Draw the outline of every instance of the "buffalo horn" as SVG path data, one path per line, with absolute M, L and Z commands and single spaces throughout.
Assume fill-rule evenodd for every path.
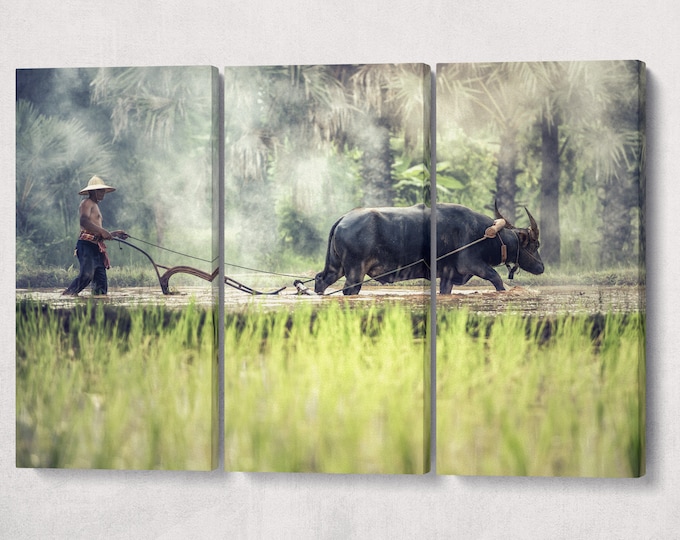
M 511 229 L 515 228 L 513 224 L 501 214 L 498 208 L 497 201 L 494 201 L 495 217 L 497 219 L 503 219 L 505 222 L 505 228 Z
M 535 239 L 537 240 L 539 236 L 539 229 L 537 223 L 531 214 L 525 206 L 524 208 L 529 218 L 531 231 L 533 231 L 535 235 Z

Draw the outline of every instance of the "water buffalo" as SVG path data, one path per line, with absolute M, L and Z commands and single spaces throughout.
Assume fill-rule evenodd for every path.
M 495 235 L 455 253 L 457 249 L 485 236 L 486 232 L 494 223 L 493 219 L 463 206 L 454 204 L 437 204 L 437 275 L 440 279 L 440 293 L 447 294 L 451 292 L 453 285 L 464 285 L 472 276 L 478 276 L 491 282 L 498 291 L 505 290 L 502 279 L 493 267 L 505 263 L 510 269 L 511 278 L 517 268 L 521 268 L 533 274 L 542 274 L 545 268 L 539 254 L 539 227 L 530 212 L 525 208 L 531 225 L 527 228 L 517 228 L 495 209 L 496 218 L 504 221 L 504 227 Z
M 430 209 L 422 204 L 409 207 L 358 208 L 351 211 L 340 218 L 331 228 L 324 270 L 315 276 L 315 293 L 322 294 L 332 284 L 344 275 L 347 279 L 343 294 L 348 295 L 359 294 L 365 274 L 371 276 L 381 283 L 387 283 L 419 278 L 430 278 L 429 262 L 430 238 Z
M 347 213 L 332 226 L 329 236 L 325 267 L 315 278 L 315 292 L 321 294 L 342 276 L 346 276 L 345 295 L 359 294 L 365 274 L 383 283 L 421 278 L 430 279 L 430 234 L 431 212 L 430 207 L 420 204 L 410 207 L 386 208 L 358 208 Z M 486 238 L 487 230 L 495 223 L 493 219 L 460 205 L 450 204 L 437 204 L 437 275 L 440 279 L 440 292 L 448 295 L 454 285 L 462 285 L 475 275 L 492 282 L 497 290 L 504 290 L 503 281 L 493 267 L 503 263 L 514 266 L 511 275 L 518 266 L 533 274 L 543 273 L 543 264 L 538 253 L 538 226 L 529 212 L 530 228 L 515 228 L 507 219 L 503 229 Z M 458 249 L 482 237 L 483 240 L 454 253 Z M 497 209 L 497 219 L 503 219 Z

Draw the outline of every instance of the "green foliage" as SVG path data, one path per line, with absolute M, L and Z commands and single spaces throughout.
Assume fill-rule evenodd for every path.
M 81 199 L 78 192 L 94 173 L 100 175 L 118 189 L 101 204 L 105 229 L 135 230 L 141 238 L 158 242 L 172 249 L 208 257 L 211 249 L 213 170 L 215 150 L 216 118 L 213 114 L 215 81 L 210 70 L 200 67 L 182 68 L 66 69 L 49 70 L 52 78 L 44 77 L 44 93 L 29 95 L 34 101 L 17 100 L 17 271 L 41 265 L 59 265 L 65 268 L 73 263 L 72 254 L 79 228 L 78 206 Z M 19 70 L 18 78 L 41 77 L 40 70 Z
M 376 192 L 397 194 L 390 204 L 408 205 L 422 201 L 428 178 L 421 164 L 426 158 L 422 150 L 425 141 L 423 100 L 426 83 L 421 66 L 348 66 L 279 66 L 248 68 L 228 68 L 225 72 L 225 178 L 226 248 L 229 258 L 235 263 L 256 259 L 250 266 L 262 267 L 266 261 L 291 262 L 304 257 L 322 262 L 328 230 L 338 218 L 355 207 L 364 205 Z
M 397 206 L 410 206 L 416 204 L 423 203 L 430 204 L 430 197 L 429 172 L 423 162 L 416 159 L 412 159 L 404 155 L 396 156 L 392 169 L 392 176 L 394 183 L 395 196 L 394 203 Z
M 99 136 L 90 134 L 79 120 L 44 115 L 30 102 L 19 100 L 17 104 L 16 131 L 17 135 L 16 178 L 16 208 L 17 262 L 18 267 L 52 263 L 66 264 L 72 252 L 68 245 L 69 239 L 75 246 L 75 233 L 78 229 L 79 180 L 96 170 L 104 174 L 111 170 L 112 155 L 109 147 Z
M 438 72 L 438 163 L 446 166 L 438 176 L 438 200 L 464 203 L 478 210 L 491 207 L 494 197 L 506 205 L 529 205 L 541 224 L 560 215 L 559 227 L 544 227 L 541 241 L 544 246 L 559 244 L 563 251 L 550 249 L 551 259 L 569 265 L 586 264 L 589 270 L 621 263 L 636 264 L 645 249 L 639 238 L 642 227 L 637 217 L 643 204 L 641 165 L 644 161 L 644 76 L 636 62 L 519 62 L 511 63 L 446 65 Z M 491 158 L 492 168 L 479 171 L 474 160 L 476 145 L 483 145 L 494 141 L 498 148 L 486 155 Z M 557 144 L 544 145 L 542 127 L 549 126 L 558 134 Z M 561 173 L 556 187 L 546 174 L 557 162 Z M 482 192 L 470 193 L 470 183 L 485 186 Z M 565 220 L 563 216 L 579 213 L 580 221 Z M 573 234 L 579 228 L 588 231 L 586 235 Z
M 493 192 L 496 170 L 496 161 L 495 154 L 491 146 L 483 140 L 475 140 L 467 136 L 459 131 L 454 138 L 438 143 L 449 150 L 442 150 L 441 155 L 448 155 L 448 160 L 438 160 L 436 178 L 438 202 L 452 202 L 468 206 L 478 211 L 483 211 L 492 202 L 489 195 Z
M 215 356 L 211 314 L 192 306 L 180 312 L 170 312 L 160 308 L 142 308 L 131 310 L 105 308 L 100 304 L 89 304 L 62 312 L 31 302 L 17 303 L 17 387 L 16 391 L 17 423 L 16 466 L 29 467 L 208 470 L 212 464 L 212 422 L 215 399 L 213 369 Z
M 236 314 L 228 314 L 225 326 L 225 469 L 244 471 L 291 471 L 353 473 L 422 473 L 427 458 L 424 454 L 425 407 L 430 403 L 422 375 L 429 361 L 425 337 L 424 306 L 420 320 L 410 309 L 397 305 L 386 308 L 347 306 L 340 302 L 331 302 L 316 311 L 306 302 L 291 311 L 262 312 L 256 309 Z
M 561 316 L 548 320 L 526 319 L 518 315 L 505 314 L 494 319 L 473 316 L 463 310 L 438 313 L 437 332 L 437 448 L 438 471 L 445 474 L 627 477 L 643 475 L 644 450 L 644 315 L 637 314 L 596 316 Z
M 292 249 L 302 255 L 308 256 L 314 254 L 324 242 L 311 219 L 290 206 L 285 206 L 281 211 L 279 215 L 279 231 L 284 249 Z

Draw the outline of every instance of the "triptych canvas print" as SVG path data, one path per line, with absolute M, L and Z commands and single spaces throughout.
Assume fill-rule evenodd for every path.
M 202 66 L 16 70 L 16 467 L 39 468 L 205 470 L 326 473 L 636 477 L 645 473 L 645 66 L 637 61 L 444 64 L 289 65 L 215 68 Z

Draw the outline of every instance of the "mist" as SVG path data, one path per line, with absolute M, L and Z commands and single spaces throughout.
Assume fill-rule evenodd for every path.
M 397 158 L 406 166 L 418 165 L 424 170 L 427 137 L 424 131 L 429 78 L 422 65 L 226 67 L 225 72 L 225 250 L 227 263 L 272 271 L 288 271 L 310 276 L 322 269 L 330 226 L 354 207 L 405 205 L 424 201 L 424 187 L 429 180 L 425 173 L 401 191 L 394 189 L 401 179 L 394 176 Z M 227 265 L 227 273 L 240 271 Z
M 17 70 L 17 108 L 30 111 L 17 126 L 17 198 L 30 187 L 29 200 L 39 199 L 39 204 L 16 208 L 26 226 L 17 232 L 18 262 L 29 265 L 74 264 L 71 255 L 79 230 L 77 208 L 82 197 L 77 194 L 95 174 L 117 189 L 101 203 L 105 229 L 123 229 L 137 238 L 210 261 L 214 258 L 212 246 L 213 231 L 212 200 L 216 172 L 213 161 L 216 150 L 216 120 L 213 109 L 217 94 L 217 70 L 207 67 Z M 110 250 L 113 265 L 146 264 L 127 248 L 124 252 Z M 165 251 L 155 250 L 156 259 L 166 265 L 191 264 L 191 260 Z M 45 236 L 56 231 L 60 238 L 41 243 L 36 240 Z M 215 262 L 201 263 L 210 271 Z
M 644 65 L 634 61 L 603 61 L 599 62 L 534 62 L 475 64 L 442 64 L 437 69 L 437 180 L 439 201 L 465 204 L 477 210 L 492 213 L 495 201 L 511 221 L 526 219 L 520 207 L 527 206 L 538 220 L 541 230 L 542 258 L 551 267 L 568 266 L 595 269 L 637 264 L 644 259 L 644 235 L 642 215 L 644 207 Z

